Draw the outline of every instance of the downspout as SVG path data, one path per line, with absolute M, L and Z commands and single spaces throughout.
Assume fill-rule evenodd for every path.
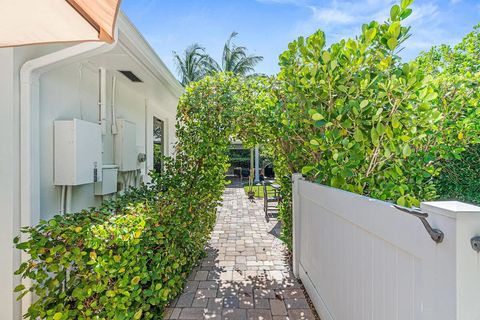
M 39 137 L 39 103 L 40 95 L 39 81 L 41 74 L 55 68 L 89 57 L 93 55 L 110 51 L 116 46 L 116 42 L 112 45 L 96 42 L 86 42 L 63 49 L 25 62 L 22 66 L 20 72 L 20 213 L 20 226 L 31 226 L 39 222 L 40 201 L 39 196 L 39 145 L 38 141 Z M 31 302 L 32 296 L 28 293 L 24 299 L 29 303 L 22 303 L 22 314 L 26 313 Z M 21 258 L 22 262 L 28 261 L 29 257 L 26 253 L 22 252 Z M 22 279 L 22 283 L 27 287 L 31 287 L 31 282 L 27 279 Z M 22 241 L 27 241 L 27 235 L 21 234 Z

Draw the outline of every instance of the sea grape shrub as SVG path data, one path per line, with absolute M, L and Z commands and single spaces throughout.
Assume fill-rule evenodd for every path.
M 199 190 L 181 189 L 176 186 L 179 181 L 189 184 L 190 175 L 182 175 L 182 166 L 176 163 L 178 171 L 157 178 L 158 185 L 144 186 L 114 200 L 105 202 L 100 208 L 55 217 L 48 221 L 41 221 L 37 226 L 22 228 L 28 240 L 20 242 L 17 237 L 17 248 L 28 254 L 30 259 L 22 264 L 16 274 L 31 280 L 31 287 L 18 286 L 19 298 L 31 292 L 37 297 L 24 317 L 31 319 L 156 319 L 161 316 L 166 305 L 182 291 L 185 280 L 202 254 L 215 220 L 215 212 L 208 194 Z M 162 186 L 163 192 L 156 186 Z
M 384 200 L 392 200 L 404 206 L 419 205 L 419 199 L 430 199 L 436 195 L 432 177 L 439 173 L 434 164 L 438 156 L 437 147 L 443 142 L 436 137 L 442 112 L 436 105 L 438 94 L 417 62 L 402 63 L 397 54 L 401 45 L 409 36 L 409 29 L 400 23 L 411 14 L 410 0 L 405 0 L 391 8 L 389 20 L 382 24 L 375 22 L 363 25 L 361 35 L 354 39 L 342 40 L 327 47 L 324 33 L 320 31 L 305 39 L 301 37 L 290 44 L 288 49 L 280 57 L 281 71 L 278 78 L 283 84 L 278 93 L 284 112 L 280 114 L 285 136 L 290 136 L 290 141 L 301 144 L 296 150 L 303 153 L 302 159 L 308 159 L 308 164 L 303 166 L 302 173 L 313 181 Z

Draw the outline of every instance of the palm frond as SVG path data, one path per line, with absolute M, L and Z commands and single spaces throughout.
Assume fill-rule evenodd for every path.
M 225 43 L 223 51 L 222 58 L 221 68 L 223 72 L 231 72 L 237 75 L 244 76 L 251 72 L 253 72 L 256 65 L 264 59 L 260 56 L 249 55 L 247 54 L 248 50 L 245 46 L 237 46 L 234 42 L 234 40 L 238 34 L 237 32 L 232 32 L 232 33 Z
M 238 74 L 247 75 L 247 74 L 255 71 L 255 67 L 259 62 L 263 61 L 263 57 L 262 56 L 258 56 L 250 55 L 251 56 L 246 56 L 241 59 L 235 66 L 234 70 L 232 70 L 233 73 Z
M 248 55 L 248 49 L 244 46 L 238 46 L 233 42 L 239 33 L 233 31 L 224 45 L 220 64 L 216 60 L 206 53 L 203 47 L 196 43 L 193 44 L 187 48 L 182 56 L 173 51 L 176 66 L 183 85 L 187 85 L 191 82 L 197 81 L 208 75 L 214 74 L 220 72 L 230 72 L 236 75 L 245 76 L 255 72 L 256 65 L 263 60 L 263 56 L 253 55 Z
M 186 86 L 191 82 L 198 81 L 206 75 L 206 72 L 204 63 L 208 56 L 207 55 L 204 48 L 198 44 L 195 43 L 186 48 L 182 58 L 177 52 L 173 52 L 175 63 L 177 67 L 177 72 L 181 79 L 182 85 Z
M 207 54 L 203 62 L 204 68 L 207 74 L 214 74 L 220 72 L 222 72 L 222 66 L 219 65 L 217 61 L 210 56 L 208 55 Z

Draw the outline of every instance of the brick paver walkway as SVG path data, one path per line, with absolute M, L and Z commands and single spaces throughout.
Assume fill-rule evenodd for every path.
M 248 200 L 242 188 L 227 188 L 224 194 L 223 206 L 219 208 L 216 225 L 207 250 L 208 254 L 190 276 L 183 294 L 172 303 L 165 313 L 165 319 L 242 319 L 281 320 L 304 319 L 313 320 L 314 316 L 299 283 L 294 279 L 285 255 L 284 245 L 276 236 L 276 221 L 265 222 L 261 199 L 253 203 Z

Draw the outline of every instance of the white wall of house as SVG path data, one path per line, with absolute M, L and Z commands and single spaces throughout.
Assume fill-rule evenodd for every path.
M 65 120 L 74 118 L 97 123 L 99 118 L 98 97 L 98 67 L 90 62 L 80 62 L 51 71 L 43 75 L 40 80 L 40 135 L 39 139 L 40 147 L 40 165 L 42 169 L 40 173 L 40 200 L 41 211 L 39 216 L 43 219 L 47 219 L 60 212 L 61 187 L 53 185 L 54 169 L 54 139 L 54 120 Z M 167 130 L 174 127 L 177 100 L 170 98 L 171 94 L 159 84 L 157 88 L 158 92 L 157 96 L 146 94 L 142 84 L 135 84 L 121 74 L 113 70 L 107 70 L 107 99 L 106 103 L 107 113 L 107 133 L 103 137 L 103 164 L 114 164 L 113 153 L 114 138 L 111 130 L 112 124 L 112 77 L 117 77 L 117 84 L 115 104 L 117 118 L 125 119 L 136 124 L 136 143 L 138 153 L 147 153 L 147 173 L 143 164 L 139 167 L 144 178 L 153 167 L 153 116 L 165 121 Z M 73 192 L 71 208 L 74 212 L 90 206 L 98 206 L 102 200 L 102 196 L 94 196 L 94 183 L 73 187 Z M 166 135 L 167 148 L 166 153 L 172 155 L 175 136 L 174 131 L 170 130 Z
M 14 64 L 14 49 L 1 49 L 0 54 L 0 135 L 2 141 L 0 151 L 0 204 L 3 206 L 0 214 L 0 254 L 2 262 L 0 264 L 0 288 L 6 288 L 0 291 L 0 319 L 9 319 L 20 313 L 20 305 L 15 300 L 13 289 L 20 281 L 12 276 L 15 269 L 19 264 L 20 258 L 20 254 L 13 251 L 13 245 L 12 240 L 18 233 L 20 223 L 19 204 L 19 166 L 18 141 L 19 137 L 18 126 L 18 113 L 15 108 L 15 99 L 13 93 L 15 85 Z
M 20 75 L 22 67 L 29 61 L 66 48 L 72 48 L 76 45 L 54 44 L 0 49 L 0 143 L 0 202 L 2 206 L 0 229 L 0 255 L 2 259 L 0 266 L 0 319 L 20 319 L 29 302 L 18 303 L 12 289 L 21 282 L 13 273 L 21 263 L 21 253 L 13 247 L 13 238 L 20 234 L 20 227 L 25 223 L 21 208 L 28 207 L 22 200 L 22 190 L 28 189 L 32 194 L 31 202 L 38 204 L 39 212 L 29 212 L 32 225 L 40 218 L 47 219 L 60 212 L 61 187 L 54 185 L 54 139 L 53 126 L 55 120 L 78 119 L 98 123 L 99 119 L 98 99 L 99 95 L 99 67 L 106 70 L 106 92 L 107 130 L 103 138 L 103 164 L 113 164 L 112 109 L 111 105 L 113 76 L 117 78 L 116 103 L 116 118 L 135 122 L 137 152 L 147 154 L 147 162 L 139 167 L 144 179 L 148 181 L 147 172 L 153 168 L 153 116 L 165 122 L 165 153 L 170 156 L 174 154 L 176 109 L 182 89 L 173 76 L 126 17 L 120 14 L 118 21 L 117 42 L 113 45 L 54 65 L 40 72 L 38 83 L 38 101 L 32 101 L 32 155 L 30 159 L 32 170 L 31 186 L 24 183 L 25 175 L 20 164 L 24 147 L 20 139 L 26 135 L 22 130 L 21 101 L 22 97 Z M 100 204 L 103 197 L 94 195 L 94 184 L 73 187 L 71 209 L 75 211 Z M 134 84 L 117 70 L 131 70 L 144 82 Z
M 14 249 L 13 238 L 19 234 L 21 224 L 20 213 L 20 145 L 19 86 L 19 71 L 21 66 L 25 61 L 61 48 L 62 45 L 41 45 L 34 48 L 30 47 L 18 48 L 6 48 L 0 49 L 0 165 L 0 203 L 2 207 L 0 214 L 0 255 L 1 259 L 0 268 L 0 319 L 20 319 L 21 305 L 16 300 L 16 296 L 13 292 L 13 288 L 20 283 L 20 279 L 13 276 L 13 272 L 19 267 L 21 258 L 20 252 Z

